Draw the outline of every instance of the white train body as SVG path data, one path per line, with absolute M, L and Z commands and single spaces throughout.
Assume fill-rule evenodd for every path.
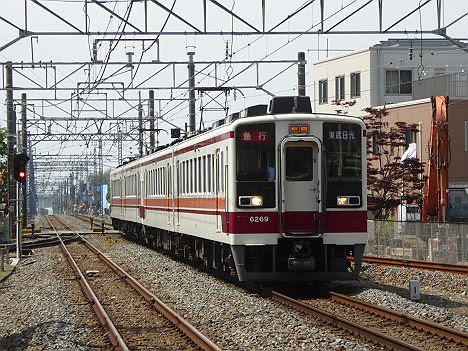
M 305 113 L 282 113 L 240 118 L 172 145 L 119 167 L 111 173 L 111 216 L 116 227 L 129 234 L 172 253 L 236 275 L 241 281 L 308 281 L 357 278 L 364 247 L 367 241 L 366 176 L 366 147 L 365 126 L 361 119 L 345 116 Z M 353 255 L 357 263 L 352 270 L 349 265 L 346 255 Z

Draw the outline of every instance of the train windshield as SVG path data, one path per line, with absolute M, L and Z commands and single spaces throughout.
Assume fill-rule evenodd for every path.
M 274 208 L 276 204 L 275 184 L 276 176 L 275 147 L 275 125 L 272 123 L 258 123 L 252 124 L 240 125 L 236 131 L 236 188 L 238 197 L 247 196 L 261 196 L 263 200 L 263 204 L 258 207 L 265 208 Z M 242 208 L 242 204 L 238 203 L 238 207 Z
M 324 144 L 326 152 L 327 181 L 360 181 L 362 177 L 362 163 L 361 140 L 361 129 L 359 125 L 346 123 L 324 123 Z
M 236 135 L 237 153 L 236 159 L 237 181 L 257 181 L 274 182 L 276 176 L 274 139 L 274 125 L 266 124 L 251 125 L 241 126 L 237 131 Z
M 359 196 L 361 199 L 360 204 L 363 204 L 362 197 L 366 195 L 363 193 L 362 172 L 362 165 L 363 159 L 361 146 L 362 132 L 360 125 L 348 123 L 324 123 L 323 128 L 323 140 L 325 151 L 325 158 L 327 177 L 327 199 L 326 204 L 328 208 L 338 208 L 337 197 L 344 195 L 349 196 Z M 357 205 L 353 207 L 358 207 L 361 205 Z

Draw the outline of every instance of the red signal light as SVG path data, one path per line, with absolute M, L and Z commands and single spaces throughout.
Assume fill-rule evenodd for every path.
M 14 178 L 19 182 L 24 183 L 26 180 L 26 163 L 28 162 L 29 158 L 26 154 L 16 154 L 14 158 Z

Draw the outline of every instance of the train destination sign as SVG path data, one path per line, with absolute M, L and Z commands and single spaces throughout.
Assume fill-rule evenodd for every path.
M 245 130 L 240 133 L 240 140 L 243 142 L 248 142 L 246 143 L 252 142 L 256 143 L 269 142 L 270 138 L 269 137 L 269 133 L 268 131 L 260 130 Z

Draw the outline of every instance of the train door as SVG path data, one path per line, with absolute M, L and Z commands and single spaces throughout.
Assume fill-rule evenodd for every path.
M 125 178 L 123 177 L 121 177 L 119 181 L 120 193 L 120 214 L 122 218 L 124 215 L 125 197 L 125 187 L 124 189 L 125 182 Z
M 281 174 L 280 188 L 281 204 L 280 221 L 282 233 L 286 235 L 311 235 L 318 234 L 320 228 L 319 224 L 321 208 L 320 204 L 321 198 L 320 184 L 321 174 L 321 167 L 319 166 L 321 161 L 321 148 L 319 140 L 313 137 L 291 137 L 283 140 L 280 150 Z
M 215 181 L 215 194 L 216 202 L 215 200 L 216 206 L 216 231 L 221 233 L 222 225 L 221 216 L 221 211 L 225 210 L 223 205 L 222 205 L 220 200 L 221 196 L 221 170 L 220 149 L 216 149 L 215 154 L 215 167 L 214 171 Z
M 179 209 L 180 205 L 180 200 L 182 179 L 181 175 L 182 169 L 181 165 L 179 161 L 177 161 L 176 166 L 176 175 L 177 181 L 176 179 L 175 196 L 175 202 L 176 200 L 175 209 L 175 213 L 176 219 L 175 224 L 180 227 L 180 213 Z
M 145 200 L 146 186 L 145 188 L 146 182 L 146 170 L 143 172 L 138 172 L 138 185 L 139 211 L 139 216 L 143 221 L 145 218 L 146 213 L 145 204 Z
M 122 180 L 123 180 L 123 192 L 122 211 L 122 216 L 125 217 L 126 215 L 127 196 L 128 184 L 127 185 L 129 177 L 123 176 Z
M 166 191 L 167 197 L 167 216 L 168 224 L 172 224 L 173 211 L 172 186 L 171 169 L 171 165 L 166 166 L 166 181 L 167 193 Z

